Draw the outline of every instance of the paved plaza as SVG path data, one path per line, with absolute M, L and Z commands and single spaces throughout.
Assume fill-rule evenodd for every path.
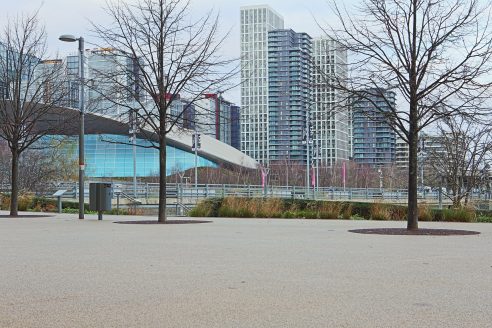
M 83 222 L 67 214 L 41 218 L 0 218 L 0 327 L 475 327 L 492 327 L 492 224 L 420 223 L 424 227 L 478 230 L 482 234 L 473 236 L 389 236 L 353 234 L 348 229 L 380 227 L 403 227 L 403 222 L 284 220 L 272 219 L 211 219 L 212 223 L 163 225 L 133 225 L 112 223 L 137 218 L 106 216 L 102 222 L 90 215 Z

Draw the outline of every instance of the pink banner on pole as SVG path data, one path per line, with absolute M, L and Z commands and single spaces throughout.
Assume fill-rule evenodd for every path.
M 315 174 L 314 167 L 312 167 L 311 172 L 312 172 L 311 175 L 311 183 L 313 188 L 314 188 L 316 183 L 316 179 Z
M 266 172 L 262 169 L 261 171 L 262 183 L 262 187 L 266 186 L 265 185 L 266 176 Z

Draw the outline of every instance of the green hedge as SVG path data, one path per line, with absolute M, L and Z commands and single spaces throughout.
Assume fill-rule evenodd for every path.
M 51 212 L 58 212 L 58 207 L 57 200 L 34 196 L 26 194 L 28 195 L 19 195 L 19 211 Z M 62 201 L 62 208 L 63 213 L 78 213 L 79 207 L 78 201 Z M 10 206 L 10 195 L 6 194 L 0 194 L 0 210 L 9 210 Z M 126 215 L 130 213 L 125 209 L 120 209 L 119 212 L 115 209 L 110 210 L 112 211 L 105 211 L 104 214 L 115 214 Z M 91 214 L 95 214 L 98 212 L 89 210 L 89 204 L 84 204 L 84 213 Z
M 317 219 L 343 219 L 390 220 L 402 221 L 407 219 L 407 207 L 400 205 L 376 203 L 322 201 L 287 199 L 241 198 L 228 197 L 202 200 L 189 214 L 194 217 L 242 217 L 265 218 L 294 218 Z M 419 205 L 419 221 L 428 221 L 467 222 L 492 222 L 492 211 L 475 211 L 469 208 L 451 209 L 432 209 L 425 205 Z

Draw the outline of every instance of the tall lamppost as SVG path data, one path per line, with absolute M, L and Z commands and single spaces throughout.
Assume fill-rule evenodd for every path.
M 306 147 L 306 198 L 310 198 L 310 185 L 311 181 L 310 177 L 311 161 L 310 155 L 311 149 L 310 145 L 313 144 L 313 141 L 311 133 L 310 116 L 309 109 L 306 109 L 306 123 L 304 129 L 302 139 L 302 143 L 307 146 Z
M 85 149 L 84 140 L 85 126 L 84 117 L 85 112 L 84 95 L 84 38 L 82 37 L 77 38 L 72 35 L 60 35 L 59 40 L 66 42 L 73 42 L 78 41 L 79 57 L 79 83 L 80 87 L 79 96 L 80 120 L 79 143 L 79 219 L 84 219 L 84 196 L 85 192 L 84 187 L 84 180 L 85 164 L 84 149 Z

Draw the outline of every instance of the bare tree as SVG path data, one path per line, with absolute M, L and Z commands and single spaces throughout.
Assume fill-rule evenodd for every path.
M 65 84 L 63 80 L 63 63 L 58 60 L 42 60 L 46 53 L 46 34 L 44 28 L 39 22 L 37 12 L 30 15 L 20 15 L 8 20 L 5 27 L 0 36 L 0 137 L 6 141 L 11 154 L 11 196 L 10 216 L 18 216 L 19 170 L 19 159 L 22 153 L 38 141 L 44 136 L 53 132 L 54 127 L 58 124 L 52 110 L 64 97 Z
M 325 73 L 325 82 L 346 93 L 352 99 L 361 99 L 371 102 L 374 107 L 384 113 L 386 119 L 398 135 L 409 144 L 408 199 L 408 229 L 418 229 L 417 196 L 417 152 L 419 131 L 433 123 L 447 117 L 484 114 L 484 106 L 490 87 L 492 44 L 491 28 L 489 23 L 491 3 L 477 0 L 404 0 L 363 0 L 358 8 L 343 9 L 333 0 L 333 8 L 340 23 L 340 28 L 325 28 L 325 32 L 341 43 L 354 57 L 349 65 L 350 77 L 344 81 Z M 395 91 L 407 108 L 392 105 L 391 99 L 385 99 L 386 90 Z M 382 98 L 383 102 L 373 100 Z
M 193 103 L 209 90 L 219 90 L 236 71 L 230 68 L 232 61 L 223 57 L 219 52 L 225 36 L 218 36 L 218 16 L 210 12 L 200 19 L 194 20 L 190 17 L 189 2 L 178 0 L 142 0 L 135 4 L 123 2 L 108 3 L 106 10 L 113 24 L 105 26 L 93 24 L 94 30 L 100 38 L 102 43 L 116 49 L 132 63 L 132 72 L 126 71 L 127 80 L 124 84 L 118 77 L 106 76 L 112 82 L 125 90 L 126 99 L 107 97 L 135 114 L 142 123 L 143 128 L 141 133 L 146 134 L 149 130 L 148 140 L 158 140 L 151 145 L 159 151 L 159 222 L 166 223 L 166 137 L 182 120 L 184 110 L 173 110 L 173 104 L 178 96 L 184 97 Z
M 444 194 L 452 200 L 454 206 L 458 207 L 462 205 L 462 200 L 466 206 L 473 189 L 480 187 L 483 173 L 487 166 L 488 161 L 490 161 L 492 152 L 492 128 L 469 120 L 464 120 L 456 118 L 448 118 L 438 125 L 438 134 L 439 142 L 441 147 L 436 147 L 427 151 L 428 162 L 433 169 L 435 175 L 438 180 L 442 179 L 447 188 Z

